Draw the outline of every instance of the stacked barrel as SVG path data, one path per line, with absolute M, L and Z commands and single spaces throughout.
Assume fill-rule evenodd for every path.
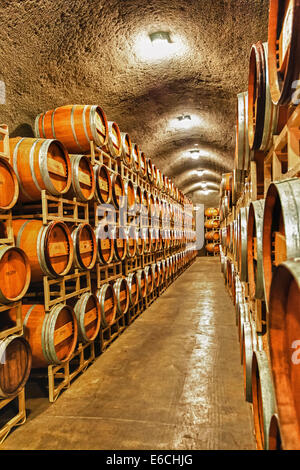
M 204 233 L 205 231 L 205 248 L 208 256 L 210 255 L 215 256 L 220 254 L 220 223 L 219 208 L 207 208 L 205 211 L 205 221 L 204 223 L 205 227 Z
M 235 306 L 240 343 L 241 361 L 243 366 L 245 399 L 252 404 L 255 431 L 258 449 L 277 449 L 294 450 L 300 448 L 300 386 L 299 363 L 300 271 L 299 267 L 300 247 L 300 183 L 299 174 L 300 152 L 300 105 L 296 98 L 300 68 L 300 2 L 291 0 L 281 2 L 270 0 L 268 43 L 258 42 L 252 46 L 250 53 L 248 90 L 237 97 L 237 120 L 234 170 L 231 174 L 232 182 L 232 203 L 229 209 L 225 206 L 227 174 L 223 175 L 221 190 L 221 269 Z
M 31 276 L 29 261 L 26 253 L 15 245 L 12 229 L 12 210 L 18 200 L 19 188 L 17 177 L 10 163 L 9 144 L 9 134 L 7 126 L 0 124 L 0 410 L 18 398 L 18 412 L 13 418 L 16 424 L 20 424 L 25 421 L 26 417 L 24 388 L 31 370 L 32 356 L 30 345 L 24 337 L 21 314 L 22 300 L 28 289 Z M 4 434 L 0 428 L 0 441 Z
M 1 328 L 12 331 L 12 326 L 19 325 L 19 337 L 0 336 L 0 344 L 6 342 L 7 357 L 0 374 L 0 398 L 8 397 L 18 392 L 24 385 L 31 369 L 49 369 L 49 378 L 54 376 L 54 369 L 70 362 L 82 348 L 92 348 L 103 339 L 103 333 L 127 315 L 145 308 L 194 260 L 196 253 L 193 247 L 195 240 L 192 203 L 154 164 L 116 123 L 108 120 L 100 106 L 70 105 L 47 111 L 36 117 L 34 129 L 35 138 L 17 137 L 0 141 L 0 212 L 0 276 L 0 312 Z M 16 353 L 22 364 L 12 374 L 8 367 L 8 360 Z M 24 330 L 22 341 L 18 339 Z

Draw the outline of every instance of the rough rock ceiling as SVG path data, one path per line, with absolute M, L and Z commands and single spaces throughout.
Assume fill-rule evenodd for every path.
M 209 189 L 216 189 L 222 172 L 232 168 L 234 148 L 235 95 L 247 88 L 249 51 L 253 42 L 267 39 L 268 0 L 30 0 L 1 0 L 0 78 L 6 85 L 6 102 L 0 105 L 0 121 L 8 123 L 12 135 L 32 135 L 32 126 L 36 115 L 44 110 L 66 104 L 98 104 L 103 107 L 109 119 L 117 121 L 122 131 L 126 131 L 166 174 L 174 178 L 176 184 L 197 202 L 217 204 L 217 191 L 205 195 L 198 183 L 206 181 Z M 169 31 L 173 42 L 170 54 L 158 60 L 149 55 L 149 34 L 156 31 Z M 189 129 L 175 129 L 172 120 L 182 114 L 188 114 L 195 118 L 195 124 Z M 205 155 L 193 160 L 188 151 L 198 147 Z M 207 170 L 199 176 L 196 170 Z

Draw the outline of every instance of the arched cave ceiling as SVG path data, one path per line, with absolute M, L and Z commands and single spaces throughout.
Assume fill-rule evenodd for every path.
M 232 168 L 234 151 L 235 103 L 236 93 L 246 90 L 248 78 L 248 61 L 251 44 L 260 40 L 267 41 L 268 0 L 41 0 L 1 0 L 0 79 L 5 83 L 6 95 L 0 105 L 0 121 L 8 124 L 12 135 L 31 135 L 35 116 L 42 111 L 66 104 L 100 104 L 110 120 L 114 120 L 167 175 L 173 178 L 176 184 L 196 202 L 217 204 L 219 192 L 203 193 L 199 181 L 206 181 L 212 189 L 218 186 L 221 173 Z M 169 31 L 173 42 L 171 46 L 175 51 L 158 60 L 144 56 L 145 44 L 150 44 L 149 34 L 156 31 Z M 171 121 L 181 114 L 190 114 L 197 120 L 191 128 L 183 130 L 174 129 Z M 188 151 L 198 147 L 204 155 L 192 160 Z M 196 170 L 208 170 L 201 176 L 197 176 Z

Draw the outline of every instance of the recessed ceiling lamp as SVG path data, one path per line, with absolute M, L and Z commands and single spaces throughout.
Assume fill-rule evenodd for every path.
M 191 158 L 196 160 L 197 159 L 201 156 L 202 157 L 207 157 L 208 155 L 208 153 L 199 149 L 192 149 L 191 151 L 190 149 L 188 156 Z
M 154 62 L 160 60 L 172 58 L 176 55 L 181 55 L 185 54 L 187 50 L 187 46 L 180 36 L 174 34 L 167 31 L 156 31 L 149 34 L 142 33 L 137 36 L 135 42 L 134 48 L 137 55 L 140 59 L 149 61 Z
M 170 120 L 169 127 L 174 129 L 177 130 L 184 130 L 193 128 L 198 127 L 201 125 L 201 120 L 198 115 L 183 114 L 175 118 Z
M 204 170 L 198 170 L 196 171 L 198 176 L 200 177 L 203 176 L 204 172 Z
M 154 32 L 150 34 L 149 35 L 150 39 L 152 43 L 155 43 L 155 46 L 159 44 L 164 44 L 165 42 L 172 43 L 169 32 L 161 31 L 157 31 L 159 32 Z

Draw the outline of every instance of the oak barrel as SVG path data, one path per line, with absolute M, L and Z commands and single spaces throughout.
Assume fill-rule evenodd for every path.
M 101 316 L 99 303 L 97 298 L 95 294 L 88 292 L 83 294 L 78 298 L 72 298 L 72 304 L 77 322 L 78 330 L 78 338 L 80 342 L 86 343 L 94 341 L 99 331 L 101 323 Z
M 90 141 L 93 141 L 98 147 L 102 147 L 106 145 L 108 141 L 108 125 L 105 113 L 101 107 L 96 105 L 65 105 L 38 115 L 35 120 L 35 136 L 50 139 L 56 139 L 63 143 L 70 153 L 76 154 L 81 153 L 86 153 L 90 151 Z
M 137 250 L 137 243 L 138 245 L 137 237 L 138 235 L 134 226 L 132 226 L 126 230 L 126 243 L 127 247 L 126 249 L 127 257 L 129 258 L 133 258 L 136 256 Z
M 248 136 L 248 92 L 247 92 L 237 94 L 236 109 L 236 135 L 235 158 L 235 169 L 240 170 L 248 170 L 250 163 L 250 150 Z
M 17 395 L 24 387 L 29 377 L 32 364 L 32 355 L 29 343 L 27 341 L 23 336 L 12 335 L 0 341 L 0 399 L 7 399 Z
M 97 247 L 98 261 L 102 264 L 107 264 L 111 263 L 114 257 L 114 240 L 109 227 L 106 225 L 100 225 L 95 229 L 96 243 Z
M 105 165 L 98 165 L 98 164 L 94 166 L 95 186 L 95 194 L 97 201 L 101 204 L 108 204 L 111 202 L 112 194 L 112 186 L 110 173 L 108 169 Z
M 108 140 L 105 149 L 113 158 L 117 158 L 121 155 L 122 151 L 122 140 L 120 131 L 119 127 L 117 123 L 112 121 L 108 121 Z
M 21 248 L 5 245 L 0 245 L 0 303 L 6 304 L 20 300 L 27 292 L 31 278 L 31 271 L 28 258 L 25 252 Z
M 273 102 L 277 105 L 281 105 L 293 103 L 294 94 L 296 94 L 297 81 L 299 80 L 300 70 L 300 65 L 299 61 L 300 53 L 300 0 L 270 0 L 269 9 L 268 40 L 269 49 L 268 66 L 270 81 L 270 89 Z
M 139 291 L 138 280 L 136 272 L 131 272 L 127 277 L 127 282 L 129 290 L 129 298 L 130 306 L 133 307 L 138 303 L 139 299 Z
M 249 208 L 247 207 L 242 207 L 239 212 L 237 220 L 238 220 L 237 237 L 238 235 L 238 269 L 240 276 L 241 282 L 248 282 L 248 272 L 247 263 L 248 259 L 247 246 L 247 228 Z
M 132 181 L 130 180 L 129 180 L 125 182 L 124 189 L 124 194 L 127 198 L 127 207 L 128 211 L 132 211 L 135 207 L 136 201 L 136 190 L 134 185 Z
M 0 158 L 0 212 L 9 210 L 14 207 L 18 199 L 19 195 L 19 185 L 17 177 L 12 167 L 8 161 L 4 158 Z
M 142 178 L 146 178 L 147 174 L 147 160 L 145 155 L 144 152 L 140 152 L 140 175 Z
M 129 300 L 129 287 L 126 278 L 120 278 L 115 281 L 113 285 L 116 296 L 117 302 L 117 311 L 119 315 L 125 314 L 128 310 L 130 298 Z
M 122 261 L 126 258 L 127 252 L 127 236 L 125 228 L 121 227 L 115 227 L 112 232 L 113 232 L 114 246 L 114 252 L 116 261 Z
M 274 273 L 271 285 L 270 293 L 268 322 L 269 340 L 269 346 L 274 386 L 277 405 L 277 411 L 280 422 L 280 431 L 283 450 L 298 450 L 300 447 L 300 397 L 299 392 L 300 382 L 299 359 L 300 333 L 299 321 L 300 315 L 300 259 L 296 258 L 293 260 L 288 260 L 277 267 Z
M 269 432 L 271 419 L 276 410 L 274 390 L 271 373 L 269 366 L 268 358 L 266 352 L 261 350 L 261 351 L 253 351 L 252 368 L 252 399 L 254 423 L 257 447 L 258 450 L 269 450 Z
M 146 266 L 144 269 L 147 281 L 147 295 L 151 294 L 153 292 L 154 284 L 154 274 L 153 270 L 151 266 Z
M 219 209 L 217 208 L 207 208 L 204 213 L 205 216 L 208 217 L 215 217 L 219 216 Z
M 273 273 L 278 265 L 287 259 L 291 259 L 300 255 L 300 180 L 297 178 L 271 183 L 268 189 L 265 201 L 263 228 L 263 267 L 264 277 L 265 299 L 268 306 L 271 282 Z
M 115 207 L 118 210 L 123 207 L 125 202 L 124 199 L 125 193 L 125 189 L 124 182 L 120 174 L 113 174 L 112 179 L 112 200 Z
M 74 252 L 73 243 L 69 229 L 65 223 L 53 221 L 47 225 L 43 225 L 42 221 L 32 219 L 28 220 L 22 219 L 16 219 L 12 222 L 16 246 L 22 249 L 28 257 L 31 269 L 31 278 L 33 282 L 42 281 L 44 275 L 53 278 L 66 275 L 72 267 Z
M 101 288 L 96 291 L 96 295 L 98 299 L 100 307 L 101 315 L 101 324 L 103 328 L 110 326 L 114 323 L 116 317 L 117 307 L 117 300 L 115 292 L 113 286 L 109 284 L 104 284 Z
M 94 171 L 91 163 L 89 158 L 83 155 L 70 155 L 71 166 L 72 180 L 70 189 L 67 196 L 71 198 L 75 196 L 78 201 L 85 202 L 92 200 L 94 197 L 96 186 Z
M 136 143 L 133 143 L 132 146 L 132 162 L 133 170 L 137 173 L 141 172 L 140 171 L 141 163 L 141 159 L 139 147 Z
M 250 204 L 248 219 L 247 234 L 247 255 L 248 277 L 250 297 L 253 298 L 264 300 L 263 266 L 263 246 L 262 242 L 263 234 L 263 222 L 265 199 L 254 201 Z
M 77 323 L 73 309 L 69 306 L 60 303 L 53 306 L 50 312 L 45 312 L 44 305 L 34 304 L 36 305 L 22 305 L 22 311 L 24 331 L 24 335 L 30 345 L 32 352 L 32 368 L 46 367 L 51 364 L 61 364 L 68 361 L 73 353 L 77 342 L 78 332 Z
M 73 242 L 74 253 L 73 266 L 76 268 L 83 270 L 89 270 L 93 268 L 96 262 L 97 258 L 97 246 L 96 237 L 94 231 L 91 226 L 87 223 L 82 223 L 73 228 L 71 235 Z
M 19 183 L 20 189 L 19 199 L 23 202 L 40 201 L 42 190 L 47 190 L 51 195 L 58 196 L 65 194 L 70 189 L 72 177 L 70 158 L 66 149 L 62 143 L 54 139 L 17 138 L 10 139 L 10 152 L 12 164 Z
M 132 164 L 132 143 L 130 137 L 127 133 L 121 133 L 121 138 L 122 150 L 120 156 L 121 159 L 125 165 L 129 168 L 131 168 Z
M 161 282 L 161 274 L 159 265 L 156 263 L 152 263 L 154 264 L 151 264 L 152 271 L 154 279 L 153 280 L 154 288 L 160 287 L 159 286 Z
M 138 287 L 139 295 L 139 296 L 141 299 L 145 297 L 147 293 L 147 279 L 146 274 L 144 269 L 139 269 L 137 272 Z

